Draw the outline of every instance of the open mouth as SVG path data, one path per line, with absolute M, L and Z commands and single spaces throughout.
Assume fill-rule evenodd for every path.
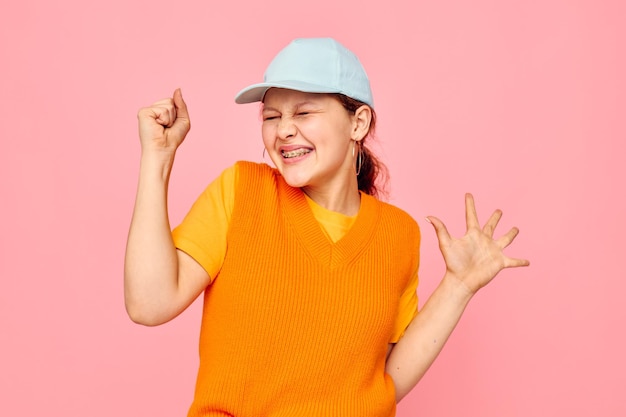
M 309 153 L 312 151 L 311 149 L 301 148 L 298 149 L 289 151 L 281 151 L 282 156 L 287 159 L 299 157 Z

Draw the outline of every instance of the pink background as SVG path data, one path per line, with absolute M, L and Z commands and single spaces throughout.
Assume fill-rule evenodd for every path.
M 454 235 L 463 232 L 463 192 L 474 192 L 482 220 L 496 207 L 504 210 L 501 232 L 516 224 L 522 233 L 506 253 L 531 259 L 531 268 L 504 272 L 475 298 L 448 344 L 421 384 L 399 405 L 398 416 L 626 416 L 624 306 L 625 166 L 625 3 L 621 1 L 385 1 L 376 3 L 323 0 L 312 2 L 274 1 L 237 2 L 112 0 L 104 2 L 28 0 L 4 4 L 0 16 L 1 218 L 3 223 L 0 252 L 0 416 L 181 416 L 186 412 L 194 387 L 200 305 L 198 301 L 177 320 L 155 329 L 132 325 L 124 312 L 122 288 L 123 254 L 138 172 L 137 109 L 182 87 L 192 113 L 193 129 L 178 156 L 170 189 L 172 222 L 178 222 L 201 189 L 224 168 L 239 159 L 263 160 L 256 105 L 235 106 L 233 96 L 242 86 L 258 81 L 270 58 L 294 36 L 333 36 L 358 53 L 372 80 L 379 119 L 379 153 L 391 169 L 392 202 L 410 212 L 423 227 L 420 299 L 423 303 L 442 275 L 443 265 L 433 232 L 423 218 L 433 213 L 446 221 Z

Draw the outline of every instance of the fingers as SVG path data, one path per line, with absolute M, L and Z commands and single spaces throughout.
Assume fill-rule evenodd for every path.
M 511 229 L 504 235 L 497 240 L 498 245 L 502 248 L 505 248 L 510 245 L 515 238 L 519 233 L 519 229 L 515 227 Z
M 466 199 L 466 222 L 468 231 L 472 228 L 480 228 L 480 226 L 473 196 L 468 192 L 465 197 Z M 503 214 L 501 210 L 497 209 L 492 214 L 482 229 L 483 233 L 490 237 L 493 237 L 494 232 Z
M 498 245 L 503 249 L 510 245 L 519 233 L 519 228 L 513 227 L 512 229 L 499 239 L 497 241 Z M 529 260 L 525 259 L 515 258 L 510 258 L 506 257 L 504 265 L 505 268 L 509 268 L 529 266 L 530 264 Z
M 463 271 L 473 271 L 485 275 L 495 270 L 499 271 L 503 268 L 510 268 L 527 266 L 531 263 L 527 259 L 509 258 L 503 253 L 503 249 L 510 245 L 519 233 L 519 229 L 515 227 L 498 239 L 493 238 L 495 230 L 501 219 L 503 214 L 501 210 L 495 210 L 481 229 L 472 194 L 466 193 L 465 200 L 467 231 L 466 235 L 460 238 L 451 237 L 444 223 L 436 217 L 430 216 L 426 218 L 434 227 L 448 270 Z M 495 276 L 496 271 L 485 283 Z
M 529 260 L 524 259 L 510 258 L 505 259 L 505 263 L 504 267 L 507 268 L 523 267 L 531 265 L 530 264 Z
M 442 221 L 437 218 L 433 216 L 429 216 L 425 219 L 433 225 L 440 245 L 448 245 L 451 239 L 450 235 L 445 225 Z
M 154 103 L 150 106 L 146 108 L 140 110 L 140 116 L 146 116 L 152 118 L 157 123 L 165 127 L 171 127 L 176 119 L 176 111 L 173 100 L 170 98 L 160 100 Z
M 480 227 L 473 197 L 471 193 L 466 193 L 465 196 L 466 220 L 466 226 L 468 231 L 473 228 L 480 228 Z
M 502 211 L 500 210 L 496 210 L 491 216 L 483 228 L 483 232 L 489 237 L 493 237 L 494 231 L 502 216 Z
M 176 121 L 180 119 L 184 123 L 189 123 L 189 116 L 187 107 L 182 95 L 181 88 L 175 90 L 173 97 L 160 100 L 152 104 L 151 106 L 141 110 L 140 115 L 144 115 L 152 118 L 159 124 L 168 128 L 172 127 Z
M 152 149 L 155 145 L 159 149 L 176 150 L 184 140 L 190 128 L 189 116 L 186 104 L 182 97 L 181 89 L 177 89 L 171 98 L 166 98 L 155 102 L 149 106 L 141 109 L 138 114 L 139 124 L 139 134 L 142 145 L 142 149 Z

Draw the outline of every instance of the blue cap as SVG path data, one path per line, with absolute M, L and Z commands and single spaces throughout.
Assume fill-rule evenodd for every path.
M 290 89 L 310 93 L 339 93 L 367 104 L 373 108 L 373 98 L 368 77 L 362 65 L 355 54 L 332 38 L 302 38 L 294 40 L 277 54 L 265 71 L 263 83 L 253 84 L 240 91 L 235 98 L 236 104 L 248 103 L 262 101 L 267 90 L 272 87 Z

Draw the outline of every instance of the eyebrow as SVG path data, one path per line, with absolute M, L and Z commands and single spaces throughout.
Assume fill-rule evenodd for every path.
M 295 104 L 294 108 L 299 109 L 297 108 L 303 107 L 301 106 L 311 105 L 315 106 L 316 104 L 314 102 L 310 101 L 302 101 L 304 102 L 299 102 Z M 264 103 L 262 111 L 275 111 L 280 112 L 278 109 L 271 106 L 268 106 Z

